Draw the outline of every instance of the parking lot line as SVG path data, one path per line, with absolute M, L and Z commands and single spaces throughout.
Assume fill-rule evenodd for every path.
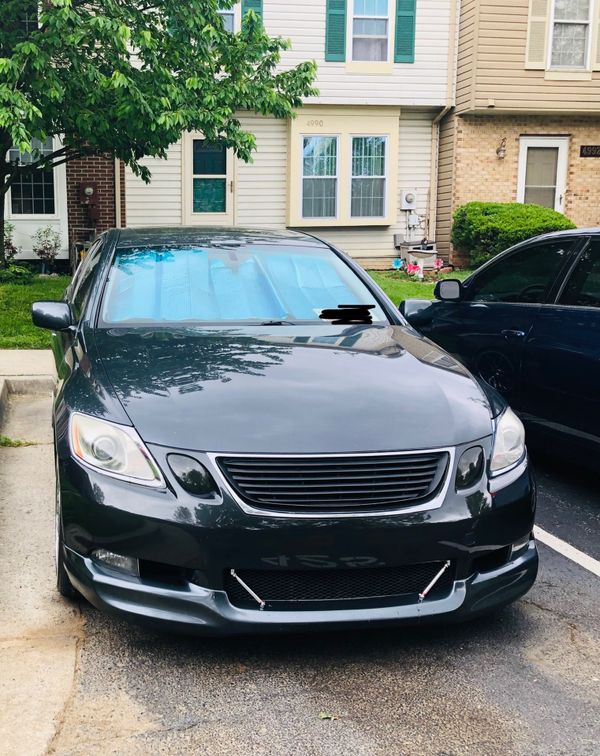
M 534 526 L 534 536 L 538 540 L 579 565 L 591 572 L 598 577 L 600 577 L 600 561 L 597 560 L 537 526 Z

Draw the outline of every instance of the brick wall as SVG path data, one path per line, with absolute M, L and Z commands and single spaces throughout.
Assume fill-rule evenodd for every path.
M 600 159 L 579 158 L 580 146 L 584 144 L 600 145 L 600 123 L 589 118 L 568 116 L 501 115 L 485 116 L 468 115 L 457 118 L 454 139 L 454 164 L 452 198 L 452 211 L 466 202 L 477 201 L 515 202 L 517 197 L 519 142 L 520 136 L 570 136 L 564 213 L 578 226 L 600 226 Z M 506 138 L 506 156 L 503 160 L 497 159 L 496 150 L 503 138 Z M 456 264 L 463 262 L 457 259 L 456 253 L 451 251 L 451 259 Z M 449 242 L 447 230 L 441 244 Z
M 115 207 L 115 161 L 111 156 L 99 155 L 85 157 L 66 163 L 68 216 L 69 222 L 69 241 L 70 247 L 73 241 L 82 241 L 89 237 L 85 233 L 77 230 L 84 228 L 95 228 L 97 233 L 116 226 Z M 82 182 L 95 182 L 98 193 L 98 215 L 97 220 L 91 219 L 88 207 L 80 202 L 79 187 Z M 121 185 L 121 226 L 123 222 L 125 208 L 124 185 L 124 176 L 122 176 Z

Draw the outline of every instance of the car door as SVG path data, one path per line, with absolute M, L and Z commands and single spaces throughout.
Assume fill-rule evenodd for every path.
M 540 308 L 551 296 L 576 244 L 576 239 L 560 237 L 521 245 L 488 263 L 465 282 L 460 302 L 436 302 L 431 308 L 430 322 L 423 332 L 466 364 L 470 369 L 500 391 L 517 408 L 520 402 L 519 382 L 523 347 Z
M 534 429 L 563 434 L 568 441 L 580 445 L 591 446 L 600 452 L 600 237 L 591 237 L 579 254 L 556 297 L 556 302 L 542 307 L 524 343 L 522 369 L 522 403 L 526 418 Z

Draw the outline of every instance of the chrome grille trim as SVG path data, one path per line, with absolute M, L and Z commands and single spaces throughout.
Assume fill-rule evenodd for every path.
M 264 454 L 216 452 L 206 453 L 211 463 L 212 471 L 219 484 L 245 513 L 258 516 L 279 518 L 324 520 L 331 519 L 365 518 L 400 515 L 405 515 L 437 509 L 441 507 L 449 488 L 454 470 L 455 454 L 454 446 L 429 449 L 418 449 L 407 451 L 338 453 L 326 454 Z M 346 458 L 350 461 L 358 457 L 374 457 L 378 458 L 435 454 L 448 453 L 448 462 L 444 478 L 435 495 L 427 501 L 419 504 L 359 512 L 347 511 L 338 512 L 316 511 L 283 511 L 259 507 L 244 500 L 236 491 L 224 474 L 218 462 L 220 458 L 234 459 L 232 458 L 264 460 L 307 459 L 341 459 Z

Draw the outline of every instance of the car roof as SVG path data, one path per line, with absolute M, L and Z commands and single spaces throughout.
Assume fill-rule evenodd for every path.
M 118 247 L 131 247 L 155 245 L 168 246 L 174 245 L 225 246 L 229 244 L 235 246 L 248 244 L 275 245 L 283 244 L 301 247 L 313 247 L 329 248 L 325 242 L 307 234 L 286 230 L 268 230 L 219 227 L 177 226 L 175 227 L 147 227 L 119 229 L 116 243 Z
M 524 243 L 550 238 L 558 238 L 568 236 L 583 236 L 596 235 L 600 234 L 600 227 L 590 227 L 588 228 L 582 228 L 570 229 L 546 233 L 527 239 Z

